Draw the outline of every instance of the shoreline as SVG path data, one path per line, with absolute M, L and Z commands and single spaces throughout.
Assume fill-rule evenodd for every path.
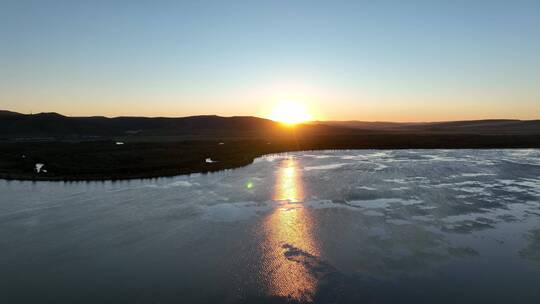
M 316 151 L 379 150 L 484 150 L 532 149 L 540 149 L 540 145 L 522 146 L 524 145 L 508 146 L 474 147 L 466 146 L 454 146 L 442 145 L 438 147 L 416 147 L 412 146 L 402 147 L 345 147 L 327 148 L 287 149 L 261 152 L 250 156 L 249 158 L 244 157 L 242 161 L 229 162 L 225 161 L 217 161 L 213 163 L 199 163 L 197 167 L 192 167 L 188 168 L 182 167 L 143 172 L 122 173 L 110 174 L 100 174 L 96 173 L 92 174 L 67 175 L 39 175 L 35 172 L 29 173 L 18 173 L 0 172 L 0 180 L 8 181 L 33 182 L 112 182 L 153 179 L 166 178 L 173 178 L 177 176 L 196 174 L 205 174 L 214 173 L 241 168 L 252 164 L 256 159 L 270 155 L 288 153 L 298 153 Z

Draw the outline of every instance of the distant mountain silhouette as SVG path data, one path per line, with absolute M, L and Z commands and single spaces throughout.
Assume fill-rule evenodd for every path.
M 270 120 L 260 118 L 240 116 L 236 117 L 223 117 L 212 115 L 171 118 L 158 117 L 154 118 L 140 117 L 120 117 L 110 118 L 97 116 L 91 117 L 69 117 L 56 113 L 42 113 L 30 115 L 6 111 L 0 111 L 0 136 L 7 137 L 74 136 L 114 136 L 130 134 L 168 135 L 205 133 L 206 132 L 225 132 L 229 131 L 256 132 L 272 131 L 278 124 Z
M 496 135 L 509 134 L 525 135 L 540 134 L 540 120 L 522 120 L 500 119 L 489 119 L 485 120 L 456 121 L 440 122 L 403 123 L 391 122 L 376 122 L 354 121 L 320 121 L 315 123 L 321 125 L 336 126 L 343 127 L 366 130 L 390 131 L 399 132 L 428 133 L 465 134 L 492 134 Z
M 61 138 L 72 137 L 79 138 L 136 135 L 161 136 L 188 135 L 229 135 L 234 136 L 272 134 L 283 131 L 282 125 L 271 120 L 248 116 L 223 117 L 214 115 L 206 115 L 175 118 L 157 117 L 121 117 L 109 118 L 100 116 L 84 117 L 70 117 L 55 113 L 24 114 L 0 110 L 0 138 L 39 138 L 48 137 Z M 308 132 L 312 134 L 329 134 L 333 133 L 348 134 L 362 134 L 385 133 L 443 134 L 524 135 L 540 135 L 540 120 L 531 120 L 527 121 L 498 119 L 500 120 L 482 120 L 420 123 L 372 122 L 354 121 L 317 121 L 296 129 L 300 132 Z
M 5 116 L 10 116 L 23 115 L 23 114 L 15 112 L 3 110 L 0 110 L 0 117 Z

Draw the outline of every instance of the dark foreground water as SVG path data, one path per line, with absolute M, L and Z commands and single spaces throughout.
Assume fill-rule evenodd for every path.
M 207 175 L 195 175 L 145 181 L 68 183 L 0 181 L 0 303 L 277 303 L 294 302 L 339 303 L 540 303 L 540 150 L 405 150 L 401 151 L 333 151 L 296 153 L 265 157 L 244 168 Z

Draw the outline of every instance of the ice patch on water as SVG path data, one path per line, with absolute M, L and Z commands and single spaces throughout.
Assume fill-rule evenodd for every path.
M 540 180 L 536 179 L 526 178 L 527 179 L 511 180 L 506 179 L 498 181 L 499 183 L 505 191 L 519 193 L 524 193 L 529 194 L 535 196 L 540 195 Z
M 348 209 L 354 211 L 354 210 L 358 210 L 358 208 L 341 203 L 337 203 L 330 200 L 309 200 L 311 201 L 307 201 L 301 205 L 303 206 L 314 209 L 324 209 L 335 208 Z
M 395 204 L 407 206 L 408 205 L 413 205 L 422 203 L 422 200 L 412 199 L 390 198 L 378 198 L 380 199 L 364 200 L 358 200 L 348 201 L 347 204 L 358 207 L 369 208 L 381 208 L 385 209 Z
M 410 187 L 403 186 L 401 187 L 392 188 L 393 191 L 401 191 L 410 189 Z
M 464 173 L 460 175 L 463 177 L 474 177 L 489 176 L 493 176 L 497 174 L 491 173 Z
M 357 186 L 356 188 L 358 189 L 372 191 L 376 191 L 377 189 L 373 187 L 365 186 Z
M 304 205 L 315 209 L 319 209 L 334 208 L 338 207 L 338 204 L 335 203 L 330 200 L 318 200 L 314 201 L 307 201 Z
M 395 178 L 391 179 L 383 179 L 383 181 L 391 183 L 406 184 L 408 184 L 408 181 L 404 180 L 406 179 L 398 178 Z
M 376 166 L 374 170 L 376 171 L 380 171 L 385 169 L 388 168 L 389 168 L 389 166 L 382 164 L 375 164 Z
M 178 187 L 187 187 L 200 186 L 200 184 L 196 182 L 191 182 L 184 180 L 180 180 L 171 183 L 165 184 L 150 184 L 146 186 L 148 187 L 155 188 L 159 188 L 164 189 Z
M 527 187 L 536 188 L 540 188 L 540 179 L 524 178 L 525 179 L 521 179 L 517 184 Z
M 348 165 L 348 163 L 334 163 L 336 164 L 331 164 L 316 166 L 312 166 L 304 167 L 305 172 L 306 171 L 317 170 L 328 170 L 340 168 L 346 165 Z
M 479 186 L 464 186 L 458 188 L 459 190 L 470 193 L 481 194 L 487 195 L 490 193 L 486 191 L 485 187 Z
M 301 156 L 306 157 L 318 159 L 337 158 L 336 157 L 335 155 L 329 155 L 321 154 L 323 155 L 315 154 L 304 154 Z
M 200 185 L 197 183 L 192 183 L 188 181 L 180 180 L 182 181 L 177 181 L 168 185 L 171 187 L 175 187 L 179 186 L 184 187 L 190 187 L 194 185 Z
M 432 161 L 437 162 L 458 162 L 466 160 L 463 158 L 454 157 L 450 156 L 447 156 L 443 154 L 433 155 L 434 154 L 429 154 L 424 156 L 428 158 Z

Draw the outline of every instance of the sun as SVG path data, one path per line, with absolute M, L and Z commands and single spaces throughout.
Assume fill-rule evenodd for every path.
M 287 101 L 279 104 L 273 109 L 269 117 L 271 119 L 288 125 L 292 125 L 308 121 L 312 118 L 305 106 L 300 103 L 292 101 Z

